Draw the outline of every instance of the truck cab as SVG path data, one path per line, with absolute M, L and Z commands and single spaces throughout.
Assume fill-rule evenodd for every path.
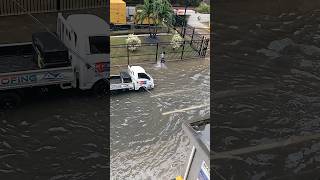
M 69 51 L 69 55 L 71 60 L 74 73 L 76 78 L 75 79 L 74 86 L 78 86 L 80 89 L 84 90 L 94 88 L 97 86 L 107 86 L 108 84 L 106 80 L 109 75 L 109 68 L 110 64 L 109 55 L 110 52 L 109 47 L 109 39 L 108 24 L 102 19 L 94 15 L 88 14 L 77 14 L 69 16 L 65 19 L 60 12 L 57 19 L 57 33 L 60 40 L 68 47 Z
M 154 87 L 154 81 L 151 75 L 145 72 L 145 71 L 142 67 L 138 66 L 128 66 L 128 72 L 132 78 L 133 80 L 135 90 L 139 90 L 140 88 L 153 89 Z

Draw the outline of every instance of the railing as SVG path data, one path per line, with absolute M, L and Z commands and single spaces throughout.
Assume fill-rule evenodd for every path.
M 174 49 L 172 49 L 172 45 L 168 42 L 146 43 L 142 43 L 140 47 L 136 50 L 132 52 L 129 50 L 127 45 L 123 44 L 114 45 L 110 45 L 110 53 L 111 67 L 117 66 L 134 65 L 150 63 L 156 63 L 160 61 L 160 54 L 165 51 L 165 61 L 174 61 L 188 59 L 196 59 L 203 58 L 207 55 L 208 40 L 204 41 L 205 40 L 194 40 L 192 41 L 186 40 L 181 42 L 181 47 Z M 197 50 L 191 44 L 198 44 L 202 43 L 206 45 L 199 46 Z
M 95 8 L 106 7 L 107 5 L 107 0 L 0 0 L 0 16 L 17 15 L 19 15 L 29 13 L 34 13 L 53 12 L 61 10 L 73 10 L 80 9 Z

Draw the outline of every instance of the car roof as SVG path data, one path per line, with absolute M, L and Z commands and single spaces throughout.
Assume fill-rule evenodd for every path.
M 67 21 L 68 23 L 77 34 L 88 35 L 86 36 L 93 35 L 108 35 L 108 25 L 105 20 L 97 16 L 89 14 L 76 14 L 68 16 Z
M 145 73 L 145 70 L 140 66 L 131 66 L 130 69 L 135 72 L 138 73 Z

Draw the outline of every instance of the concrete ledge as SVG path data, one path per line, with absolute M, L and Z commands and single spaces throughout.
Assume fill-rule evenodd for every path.
M 26 42 L 31 41 L 31 35 L 35 32 L 46 31 L 46 28 L 37 23 L 33 18 L 28 15 L 18 15 L 14 16 L 0 16 L 0 44 Z M 53 12 L 51 13 L 45 13 L 31 14 L 36 18 L 42 23 L 51 31 L 56 32 L 56 20 L 58 12 Z M 63 12 L 64 15 L 77 14 L 83 13 L 87 14 L 94 14 L 106 20 L 107 20 L 107 12 L 105 8 L 100 8 L 96 9 L 91 9 L 81 10 L 67 11 Z

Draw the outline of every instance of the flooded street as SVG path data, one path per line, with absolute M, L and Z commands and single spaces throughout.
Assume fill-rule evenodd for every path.
M 320 54 L 320 10 L 302 14 L 297 12 L 285 13 L 278 15 L 244 14 L 226 13 L 222 22 L 215 22 L 216 30 L 214 35 L 219 44 L 215 50 L 216 56 L 214 61 L 213 84 L 215 95 L 212 101 L 213 111 L 214 157 L 214 170 L 216 179 L 246 179 L 251 180 L 274 179 L 319 179 L 320 149 L 319 142 L 320 116 L 319 112 L 320 98 L 319 94 L 320 66 L 319 58 Z M 228 49 L 227 53 L 222 49 Z
M 65 179 L 77 180 L 86 179 L 100 179 L 107 176 L 108 168 L 107 164 L 109 156 L 108 151 L 107 124 L 110 118 L 109 113 L 107 99 L 94 97 L 85 92 L 75 90 L 56 92 L 47 95 L 31 96 L 25 100 L 21 108 L 9 111 L 1 111 L 0 116 L 0 135 L 1 139 L 0 146 L 0 179 L 33 179 L 37 180 L 48 179 L 56 180 Z M 168 179 L 184 173 L 184 164 L 190 150 L 189 141 L 182 131 L 181 122 L 209 118 L 209 113 L 209 61 L 203 59 L 182 62 L 167 62 L 167 69 L 159 69 L 153 65 L 142 66 L 155 78 L 156 88 L 150 92 L 125 92 L 111 95 L 111 118 L 110 125 L 111 167 L 113 179 L 146 179 L 150 177 L 158 179 Z M 200 105 L 205 106 L 184 112 L 173 113 L 174 110 L 192 107 Z
M 166 62 L 167 68 L 160 68 L 153 65 L 143 65 L 146 70 L 155 80 L 155 88 L 149 92 L 132 92 L 118 93 L 111 96 L 110 104 L 111 120 L 110 125 L 111 129 L 110 133 L 111 139 L 111 177 L 114 179 L 169 179 L 174 178 L 179 175 L 183 175 L 186 161 L 191 150 L 187 136 L 183 132 L 181 126 L 182 122 L 199 120 L 209 118 L 210 114 L 209 103 L 210 80 L 209 59 L 200 59 L 181 62 Z M 174 112 L 178 110 L 192 108 L 185 112 Z
M 107 123 L 109 119 L 108 109 L 106 99 L 100 99 L 89 96 L 85 93 L 70 91 L 64 92 L 56 92 L 50 95 L 34 97 L 26 101 L 24 105 L 20 108 L 12 111 L 1 112 L 0 119 L 0 135 L 1 139 L 0 146 L 0 179 L 32 179 L 36 180 L 49 179 L 55 180 L 62 179 L 101 179 L 107 175 L 108 166 L 106 165 L 108 161 L 107 147 L 108 143 L 107 135 Z

